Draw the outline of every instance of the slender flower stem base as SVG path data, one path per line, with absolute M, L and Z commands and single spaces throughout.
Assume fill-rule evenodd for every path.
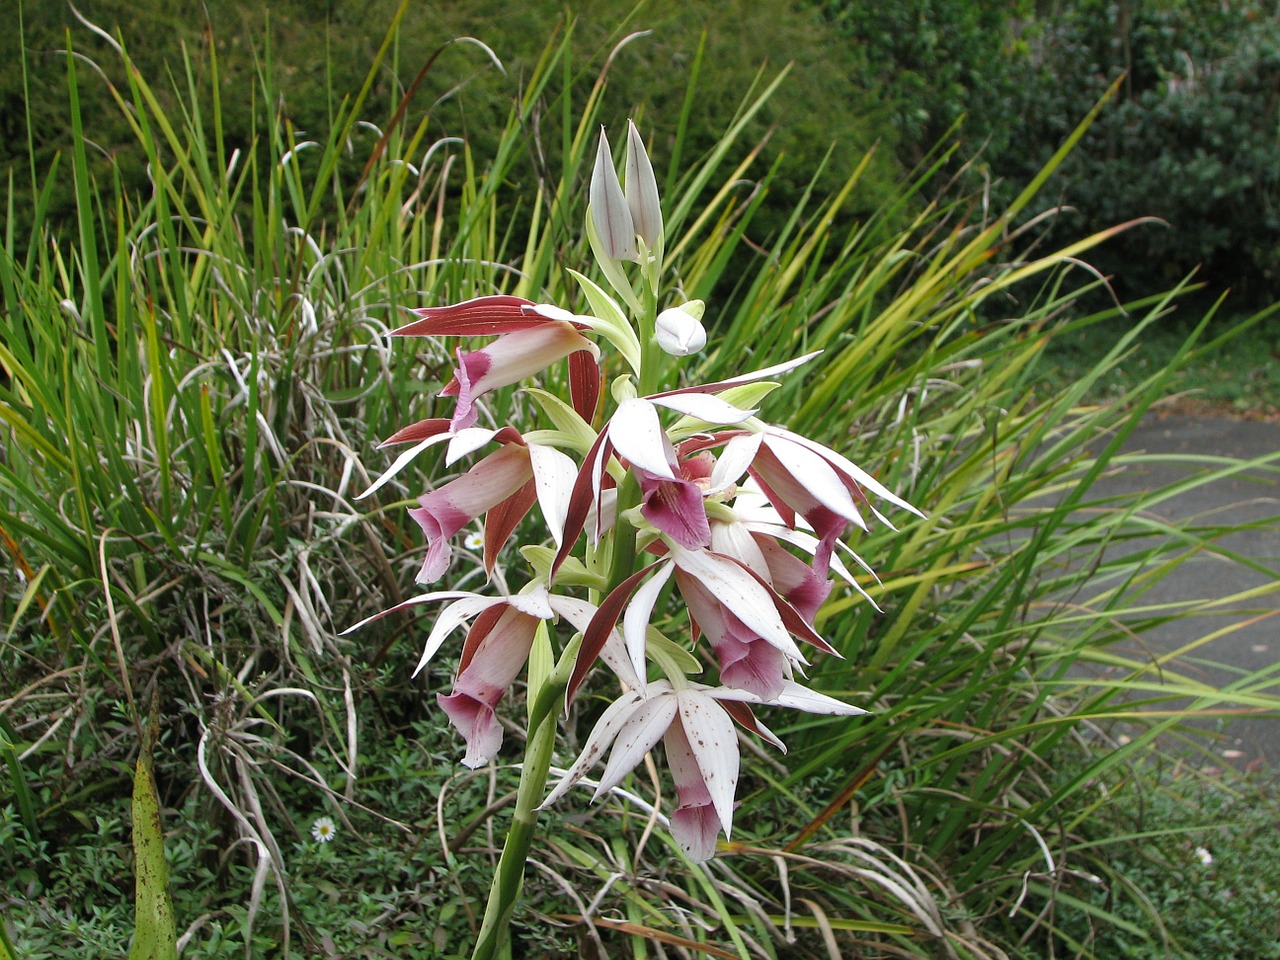
M 508 953 L 509 925 L 519 900 L 529 851 L 533 842 L 539 806 L 545 793 L 556 733 L 556 717 L 562 706 L 575 643 L 571 647 L 537 696 L 530 720 L 530 733 L 520 780 L 514 814 L 495 873 L 479 936 L 471 960 L 494 960 Z

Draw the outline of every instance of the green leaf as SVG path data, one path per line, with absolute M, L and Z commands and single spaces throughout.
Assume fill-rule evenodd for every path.
M 169 870 L 164 848 L 164 838 L 159 799 L 154 778 L 151 753 L 152 739 L 145 736 L 145 743 L 136 763 L 132 803 L 133 843 L 136 869 L 135 934 L 128 960 L 177 960 L 177 937 L 175 917 L 169 890 Z

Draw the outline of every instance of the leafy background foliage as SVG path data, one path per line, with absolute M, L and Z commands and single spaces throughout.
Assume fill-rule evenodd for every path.
M 894 133 L 863 161 L 882 110 L 909 116 L 908 95 L 858 111 L 857 51 L 830 51 L 814 20 L 775 20 L 744 4 L 735 31 L 695 42 L 709 8 L 649 8 L 690 39 L 640 38 L 618 51 L 603 88 L 595 83 L 607 54 L 631 27 L 594 37 L 587 22 L 541 46 L 556 15 L 469 6 L 402 21 L 381 46 L 391 7 L 330 4 L 328 31 L 311 5 L 280 5 L 237 41 L 238 7 L 211 7 L 207 32 L 159 4 L 151 21 L 191 40 L 184 58 L 118 6 L 94 5 L 85 14 L 121 24 L 128 57 L 76 20 L 71 40 L 87 60 L 33 54 L 65 46 L 65 12 L 32 11 L 26 84 L 47 83 L 53 106 L 32 102 L 32 158 L 18 149 L 2 256 L 0 526 L 14 571 L 2 587 L 0 856 L 8 917 L 27 956 L 122 952 L 135 929 L 128 801 L 143 730 L 156 731 L 155 768 L 183 955 L 266 954 L 451 956 L 468 940 L 509 802 L 510 770 L 458 773 L 457 744 L 430 701 L 451 677 L 447 660 L 411 681 L 422 625 L 407 616 L 350 639 L 338 630 L 400 599 L 421 559 L 419 537 L 402 510 L 438 468 L 357 505 L 379 438 L 431 411 L 448 359 L 438 347 L 385 342 L 405 307 L 503 289 L 572 304 L 559 268 L 583 265 L 581 186 L 597 123 L 636 110 L 652 123 L 672 228 L 689 237 L 672 255 L 681 290 L 712 302 L 717 335 L 698 375 L 706 380 L 822 346 L 823 360 L 777 392 L 768 415 L 844 449 L 936 519 L 855 543 L 882 573 L 879 607 L 837 599 L 824 625 L 845 656 L 814 671 L 826 691 L 876 705 L 868 719 L 778 730 L 794 748 L 785 765 L 764 754 L 747 765 L 737 846 L 705 872 L 686 868 L 640 802 L 570 800 L 552 814 L 528 884 L 524 948 L 541 957 L 719 949 L 746 956 L 827 956 L 835 938 L 848 955 L 1030 956 L 1120 941 L 1165 953 L 1175 919 L 1195 938 L 1195 890 L 1111 864 L 1142 861 L 1149 825 L 1131 814 L 1157 779 L 1141 762 L 1183 716 L 1142 715 L 1140 707 L 1276 709 L 1267 676 L 1216 692 L 1166 666 L 1164 686 L 1146 687 L 1147 661 L 1125 656 L 1123 641 L 1187 610 L 1147 606 L 1143 586 L 1228 532 L 1212 523 L 1153 531 L 1146 508 L 1167 490 L 1116 503 L 1089 492 L 1101 471 L 1142 463 L 1118 452 L 1125 434 L 1199 345 L 1193 337 L 1108 407 L 1086 401 L 1182 293 L 1141 298 L 1091 365 L 1067 385 L 1049 380 L 1045 348 L 1116 319 L 1081 307 L 1067 265 L 1106 248 L 1096 230 L 1057 245 L 1014 229 L 1049 172 L 1013 199 L 1008 217 L 943 188 L 951 157 L 887 187 L 894 163 L 915 162 Z M 500 50 L 505 76 L 475 44 L 447 46 L 409 98 L 412 80 L 446 39 L 494 26 L 520 34 Z M 779 86 L 754 66 L 786 39 L 799 63 Z M 603 703 L 590 689 L 565 729 L 568 757 Z M 1223 833 L 1245 859 L 1252 834 L 1236 832 L 1234 806 L 1205 801 Z M 1071 668 L 1094 661 L 1120 667 L 1131 680 L 1095 685 Z M 312 843 L 309 824 L 323 812 L 340 823 L 332 846 Z M 1249 942 L 1246 913 L 1219 941 Z M 135 35 L 141 52 L 171 59 L 131 69 Z M 825 113 L 791 129 L 808 101 Z M 1127 744 L 1114 737 L 1115 721 L 1137 725 Z M 1171 787 L 1170 831 L 1185 807 Z

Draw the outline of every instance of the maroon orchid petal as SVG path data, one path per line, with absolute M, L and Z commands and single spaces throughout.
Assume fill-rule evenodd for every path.
M 601 379 L 600 367 L 597 359 L 584 351 L 577 351 L 569 355 L 570 392 L 574 409 L 587 424 L 593 423 L 600 399 Z
M 418 308 L 411 311 L 422 318 L 392 331 L 392 336 L 474 336 L 495 335 L 530 328 L 546 322 L 544 318 L 528 313 L 525 308 L 533 305 L 532 301 L 508 295 L 494 295 L 481 297 L 447 306 Z
M 829 595 L 832 587 L 832 581 L 819 575 L 814 567 L 797 557 L 778 543 L 773 537 L 758 533 L 752 535 L 764 556 L 774 588 L 808 621 L 812 624 L 818 611 Z
M 491 575 L 499 552 L 519 523 L 528 513 L 537 499 L 535 480 L 531 479 L 512 496 L 489 510 L 485 518 L 483 560 L 486 573 Z
M 785 654 L 760 638 L 751 638 L 744 641 L 731 634 L 723 642 L 713 645 L 717 657 L 720 662 L 720 680 L 723 685 L 750 692 L 766 700 L 772 699 L 782 692 L 787 675 Z
M 623 610 L 640 582 L 656 567 L 656 563 L 647 566 L 633 574 L 621 583 L 602 601 L 584 633 L 572 674 L 566 689 L 566 708 L 571 704 L 589 669 L 595 662 L 622 614 Z
M 794 636 L 816 647 L 825 653 L 841 656 L 838 651 L 820 636 L 809 622 L 762 577 L 740 561 L 732 561 L 744 570 L 768 591 L 776 609 L 788 631 Z
M 771 731 L 757 720 L 747 703 L 725 699 L 720 701 L 721 705 L 734 721 L 744 728 L 770 743 L 785 753 L 786 749 L 785 744 Z
M 687 479 L 667 480 L 656 477 L 638 468 L 633 468 L 639 479 L 643 496 L 641 513 L 655 527 L 686 549 L 699 549 L 711 544 L 711 531 L 703 500 L 703 489 L 697 484 Z
M 570 552 L 584 529 L 594 500 L 598 519 L 601 512 L 600 499 L 603 489 L 604 464 L 612 453 L 612 445 L 608 439 L 608 430 L 602 430 L 591 447 L 575 480 L 566 514 L 561 546 L 553 562 L 551 570 L 552 579 Z
M 513 609 L 503 603 L 496 603 L 483 610 L 475 616 L 467 633 L 460 656 L 458 670 L 460 674 L 466 670 L 480 645 L 507 614 Z
M 380 443 L 380 447 L 406 443 L 415 443 L 449 431 L 450 427 L 450 420 L 442 418 L 429 418 L 417 422 L 401 429 Z
M 703 773 L 699 767 L 687 732 L 681 723 L 672 723 L 664 735 L 664 745 L 668 767 L 671 771 L 677 794 L 677 806 L 670 818 L 672 835 L 690 858 L 699 862 L 709 860 L 715 853 L 718 836 L 723 826 L 717 813 Z

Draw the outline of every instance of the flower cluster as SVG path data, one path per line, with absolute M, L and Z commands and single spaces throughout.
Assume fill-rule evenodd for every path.
M 441 603 L 418 666 L 420 671 L 457 629 L 466 627 L 454 689 L 438 703 L 466 740 L 465 765 L 490 763 L 503 742 L 495 711 L 539 640 L 564 621 L 574 637 L 560 648 L 566 700 L 572 700 L 590 670 L 602 661 L 617 677 L 622 693 L 604 711 L 580 754 L 543 802 L 552 803 L 608 755 L 595 795 L 610 791 L 661 739 L 678 798 L 670 829 L 695 860 L 712 856 L 719 833 L 730 836 L 739 759 L 736 725 L 782 749 L 782 743 L 755 716 L 754 707 L 781 706 L 817 713 L 853 715 L 864 711 L 800 685 L 809 652 L 836 653 L 815 629 L 815 618 L 837 578 L 861 591 L 844 558 L 871 572 L 841 541 L 848 528 L 888 522 L 872 501 L 919 513 L 839 452 L 757 417 L 759 401 L 808 356 L 713 383 L 673 387 L 675 358 L 696 354 L 706 342 L 700 301 L 659 308 L 665 236 L 655 176 L 638 133 L 630 126 L 623 187 L 603 133 L 590 188 L 587 236 L 612 294 L 574 273 L 591 313 L 585 315 L 512 296 L 496 295 L 414 311 L 419 318 L 393 333 L 405 337 L 489 338 L 483 346 L 458 350 L 456 370 L 440 395 L 457 398 L 452 416 L 413 423 L 384 442 L 407 447 L 368 492 L 378 489 L 428 447 L 443 446 L 446 465 L 478 456 L 468 470 L 423 495 L 411 513 L 427 542 L 418 582 L 431 585 L 447 572 L 458 535 L 483 520 L 482 563 L 490 574 L 521 521 L 537 504 L 551 542 L 522 548 L 533 574 L 518 594 L 502 596 L 453 591 L 423 592 L 392 609 Z M 550 426 L 528 432 L 477 427 L 483 397 L 561 361 L 568 361 L 568 399 L 528 388 Z M 702 682 L 703 662 L 690 651 L 703 642 L 718 669 L 715 685 Z

